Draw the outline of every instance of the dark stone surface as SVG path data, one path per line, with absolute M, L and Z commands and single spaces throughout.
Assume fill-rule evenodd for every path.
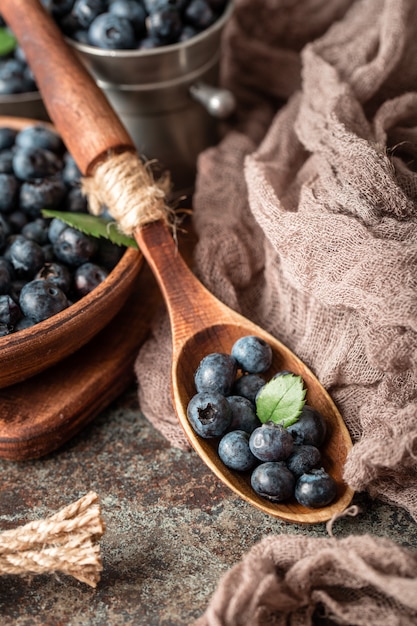
M 100 543 L 104 569 L 96 590 L 63 574 L 22 577 L 8 575 L 0 578 L 0 625 L 5 626 L 95 626 L 99 625 L 174 626 L 188 625 L 202 613 L 222 574 L 238 561 L 252 545 L 270 533 L 327 535 L 326 525 L 302 526 L 287 524 L 266 515 L 241 500 L 220 483 L 194 452 L 185 452 L 172 448 L 141 414 L 137 404 L 136 388 L 132 387 L 62 449 L 41 459 L 20 463 L 0 460 L 0 531 L 20 526 L 31 520 L 47 517 L 91 490 L 99 494 L 107 529 Z M 336 521 L 333 530 L 336 537 L 367 533 L 388 537 L 402 545 L 417 548 L 416 524 L 406 512 L 378 501 L 371 501 L 365 494 L 357 494 L 353 501 L 362 508 L 359 516 Z

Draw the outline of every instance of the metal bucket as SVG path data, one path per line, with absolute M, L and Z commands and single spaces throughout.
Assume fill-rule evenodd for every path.
M 175 193 L 188 193 L 193 189 L 198 153 L 218 141 L 219 122 L 234 111 L 234 99 L 231 93 L 218 88 L 221 34 L 232 12 L 231 2 L 221 17 L 209 28 L 191 39 L 181 43 L 147 50 L 125 50 L 109 51 L 68 40 L 112 105 L 134 141 L 139 153 L 149 160 L 157 160 L 161 168 L 170 170 Z

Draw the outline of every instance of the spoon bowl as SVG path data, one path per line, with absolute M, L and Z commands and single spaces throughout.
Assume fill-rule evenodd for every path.
M 136 240 L 157 279 L 165 300 L 170 318 L 172 333 L 172 397 L 177 416 L 185 434 L 191 445 L 203 461 L 216 475 L 225 484 L 242 498 L 265 513 L 289 522 L 303 524 L 313 524 L 327 521 L 347 507 L 353 496 L 353 491 L 343 480 L 343 469 L 347 455 L 352 446 L 350 435 L 337 408 L 329 395 L 309 368 L 295 354 L 268 332 L 222 303 L 199 282 L 177 251 L 170 232 L 157 222 L 137 230 Z M 218 439 L 205 439 L 196 434 L 187 418 L 187 406 L 195 392 L 194 375 L 201 358 L 212 352 L 230 353 L 235 340 L 247 335 L 255 335 L 263 339 L 271 346 L 273 353 L 271 366 L 264 376 L 266 382 L 279 370 L 289 370 L 302 377 L 306 391 L 306 402 L 322 414 L 326 421 L 327 435 L 325 443 L 321 448 L 323 468 L 335 479 L 337 486 L 337 497 L 332 503 L 319 509 L 313 509 L 302 506 L 294 499 L 281 503 L 273 503 L 256 494 L 250 484 L 250 473 L 233 472 L 223 464 L 217 453 Z
M 316 523 L 328 520 L 337 512 L 349 505 L 353 494 L 343 481 L 342 472 L 347 453 L 350 448 L 349 436 L 342 423 L 339 413 L 329 397 L 325 397 L 318 385 L 311 372 L 280 344 L 269 335 L 253 325 L 247 324 L 226 323 L 208 328 L 194 336 L 185 344 L 178 359 L 174 364 L 173 379 L 176 383 L 173 390 L 178 418 L 187 437 L 198 454 L 206 464 L 227 486 L 244 499 L 266 513 L 283 520 L 299 523 Z M 268 501 L 255 493 L 250 484 L 250 472 L 241 473 L 230 470 L 220 461 L 217 453 L 218 439 L 204 439 L 195 434 L 187 418 L 186 409 L 188 402 L 194 394 L 193 375 L 201 358 L 214 350 L 229 353 L 234 341 L 247 334 L 256 334 L 269 343 L 273 349 L 273 360 L 271 368 L 264 374 L 267 382 L 277 370 L 289 370 L 302 376 L 307 386 L 306 402 L 320 411 L 325 418 L 328 432 L 326 443 L 322 450 L 322 466 L 336 480 L 338 491 L 336 500 L 328 506 L 313 510 L 300 505 L 294 498 L 287 502 L 278 504 Z M 213 347 L 213 336 L 217 341 Z
M 349 505 L 353 492 L 342 480 L 344 462 L 351 446 L 351 441 L 341 416 L 327 392 L 308 368 L 294 354 L 271 335 L 218 300 L 198 281 L 178 252 L 171 233 L 161 221 L 155 221 L 135 229 L 134 235 L 139 247 L 155 276 L 163 294 L 170 318 L 172 333 L 172 392 L 173 404 L 182 427 L 195 451 L 220 480 L 245 500 L 268 514 L 290 522 L 311 524 L 326 521 Z M 275 504 L 261 498 L 252 491 L 247 477 L 231 471 L 223 465 L 216 452 L 216 442 L 202 439 L 193 432 L 186 415 L 188 402 L 194 394 L 193 379 L 195 370 L 202 357 L 211 352 L 228 352 L 237 338 L 252 334 L 258 335 L 271 345 L 274 355 L 271 375 L 278 369 L 289 369 L 303 377 L 307 391 L 307 401 L 326 418 L 329 428 L 329 434 L 323 451 L 324 466 L 335 479 L 338 486 L 337 498 L 331 505 L 318 509 L 307 509 L 294 502 Z M 116 152 L 136 151 L 132 140 L 102 93 L 84 67 L 65 42 L 58 28 L 36 0 L 2 0 L 2 15 L 17 37 L 26 55 L 51 118 L 84 175 L 92 176 L 98 164 L 105 162 Z

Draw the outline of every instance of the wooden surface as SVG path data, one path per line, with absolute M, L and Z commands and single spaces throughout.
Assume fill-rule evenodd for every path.
M 315 377 L 289 350 L 264 331 L 222 304 L 200 284 L 188 269 L 175 247 L 171 235 L 161 222 L 155 222 L 135 231 L 135 237 L 161 288 L 170 316 L 173 340 L 172 386 L 174 406 L 181 424 L 191 444 L 203 460 L 221 480 L 244 499 L 268 514 L 296 523 L 316 523 L 329 519 L 336 513 L 346 508 L 351 500 L 353 493 L 342 481 L 342 471 L 346 455 L 351 446 L 350 438 L 342 419 L 331 399 Z M 289 369 L 303 376 L 308 390 L 308 402 L 328 419 L 330 433 L 324 453 L 324 465 L 338 482 L 338 498 L 334 503 L 321 509 L 306 509 L 295 502 L 288 504 L 275 504 L 261 498 L 251 489 L 248 479 L 227 469 L 220 460 L 212 443 L 197 436 L 189 425 L 186 415 L 187 404 L 194 393 L 192 375 L 199 360 L 209 352 L 227 352 L 238 337 L 255 333 L 270 343 L 275 355 L 270 373 L 279 369 Z M 125 133 L 115 114 L 112 120 L 111 109 L 102 117 L 104 96 L 91 77 L 84 76 L 79 83 L 82 72 L 75 54 L 52 27 L 52 21 L 34 0 L 2 0 L 2 13 L 17 37 L 33 70 L 50 115 L 67 145 L 73 145 L 72 154 L 83 172 L 91 172 L 95 163 L 113 146 L 114 137 L 120 134 L 120 147 L 125 143 Z M 74 114 L 64 115 L 65 110 L 73 111 L 80 99 L 88 101 L 88 107 L 82 108 L 84 135 Z M 85 153 L 82 145 L 91 143 L 92 147 Z M 110 123 L 111 133 L 106 127 Z
M 134 363 L 139 347 L 147 337 L 153 315 L 162 303 L 162 298 L 149 268 L 144 266 L 137 281 L 137 287 L 120 313 L 89 343 L 77 352 L 44 372 L 24 382 L 0 390 L 0 458 L 19 461 L 40 457 L 55 450 L 75 435 L 126 388 L 134 379 Z

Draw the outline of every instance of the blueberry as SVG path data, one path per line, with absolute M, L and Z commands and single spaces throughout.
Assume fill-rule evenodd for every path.
M 57 156 L 53 153 L 47 150 L 39 148 L 28 149 L 18 148 L 14 154 L 13 159 L 13 170 L 15 174 L 20 180 L 27 181 L 45 177 L 53 175 L 59 171 L 60 165 Z
M 93 238 L 71 227 L 68 227 L 63 229 L 54 244 L 54 251 L 57 258 L 61 261 L 71 266 L 78 266 L 91 260 L 97 249 L 97 243 Z
M 0 127 L 0 150 L 3 150 L 11 148 L 14 145 L 16 136 L 18 131 L 14 129 L 7 127 Z
M 201 392 L 193 396 L 190 401 L 187 408 L 187 415 L 191 425 L 197 434 L 205 438 L 213 438 L 223 435 L 229 427 L 231 419 L 231 413 L 230 406 L 224 396 L 217 392 Z
M 79 28 L 86 29 L 90 26 L 94 19 L 106 10 L 106 0 L 76 0 L 72 9 L 71 14 L 75 19 Z
M 190 25 L 184 25 L 182 29 L 178 39 L 179 42 L 183 42 L 187 41 L 192 38 L 198 34 L 199 30 L 194 27 Z
M 314 468 L 320 467 L 321 461 L 321 454 L 319 449 L 314 446 L 308 445 L 294 445 L 293 451 L 286 461 L 287 466 L 294 475 L 298 477 Z
M 19 307 L 9 294 L 0 295 L 0 323 L 5 324 L 9 326 L 13 326 L 18 320 L 21 316 L 21 312 Z
M 112 13 L 103 13 L 95 18 L 88 29 L 88 40 L 90 45 L 105 49 L 132 49 L 136 47 L 135 33 L 133 26 L 129 20 Z
M 287 459 L 293 451 L 294 442 L 291 436 L 285 428 L 278 424 L 271 422 L 267 422 L 253 431 L 250 437 L 249 443 L 251 451 L 256 457 L 262 461 L 281 461 Z
M 242 396 L 248 399 L 253 403 L 255 403 L 256 396 L 260 390 L 265 384 L 265 380 L 260 376 L 256 374 L 248 374 L 239 377 L 236 379 L 232 389 L 233 394 Z
M 258 427 L 262 425 L 256 414 L 254 404 L 249 400 L 241 396 L 227 396 L 227 400 L 230 405 L 232 414 L 232 420 L 230 426 L 230 430 L 242 430 L 250 434 Z
M 225 395 L 229 394 L 233 384 L 236 374 L 237 368 L 235 359 L 228 354 L 224 353 L 212 353 L 205 356 L 200 362 L 194 376 L 194 380 L 197 392 L 208 391 L 216 391 Z
M 92 291 L 107 278 L 108 272 L 103 268 L 94 263 L 89 262 L 81 265 L 76 269 L 74 276 L 74 284 L 76 292 L 79 297 L 83 297 Z
M 41 2 L 47 11 L 54 17 L 61 17 L 65 15 L 70 12 L 74 4 L 74 0 L 41 0 Z
M 6 174 L 14 174 L 13 165 L 13 158 L 14 152 L 10 149 L 5 149 L 0 152 L 0 172 Z
M 34 280 L 25 284 L 21 290 L 20 294 L 19 303 L 20 308 L 24 316 L 31 318 L 38 323 L 60 312 L 68 307 L 69 303 L 65 294 L 56 286 L 44 280 Z
M 7 256 L 18 276 L 24 278 L 29 278 L 34 276 L 44 263 L 44 255 L 41 246 L 34 241 L 29 240 L 23 237 L 16 237 L 7 250 Z
M 191 0 L 186 9 L 184 15 L 186 21 L 201 30 L 205 29 L 212 25 L 216 19 L 216 15 L 206 0 Z
M 147 23 L 148 35 L 164 44 L 168 44 L 177 41 L 182 29 L 182 21 L 178 10 L 169 5 L 165 8 L 159 9 L 150 14 L 147 19 Z
M 265 462 L 257 466 L 253 471 L 251 477 L 251 485 L 255 492 L 267 499 L 276 502 L 281 502 L 287 500 L 293 496 L 295 481 L 293 474 L 289 471 L 284 462 Z
M 112 270 L 122 257 L 125 251 L 123 247 L 115 245 L 107 239 L 101 238 L 98 241 L 98 250 L 96 256 L 96 262 L 102 267 L 108 271 L 108 272 Z
M 16 332 L 28 328 L 32 327 L 37 323 L 34 319 L 23 316 L 17 322 L 14 326 L 14 332 Z
M 25 63 L 21 62 L 18 59 L 12 58 L 0 61 L 0 95 L 10 95 L 16 93 L 22 93 L 28 91 L 33 91 L 33 86 L 30 81 L 28 81 L 24 74 L 25 68 Z
M 279 371 L 275 373 L 272 377 L 272 379 L 276 379 L 278 377 L 282 376 L 291 375 L 296 376 L 295 372 L 288 370 L 279 370 Z
M 238 471 L 246 471 L 252 469 L 258 462 L 256 458 L 252 453 L 249 447 L 249 435 L 247 432 L 240 430 L 235 430 L 225 434 L 219 442 L 218 451 L 218 455 L 224 464 L 231 469 Z
M 157 48 L 161 45 L 159 41 L 153 37 L 149 36 L 147 36 L 140 40 L 139 45 L 139 49 L 152 49 Z
M 9 292 L 9 293 L 14 300 L 14 301 L 19 302 L 20 294 L 22 289 L 28 281 L 24 279 L 14 279 L 12 282 Z
M 0 257 L 0 294 L 7 294 L 10 290 L 12 282 L 13 274 L 13 269 L 9 261 L 3 257 Z
M 8 238 L 10 234 L 11 230 L 10 225 L 8 221 L 1 213 L 0 216 L 0 250 L 3 250 L 6 246 L 8 242 Z
M 0 337 L 3 337 L 8 335 L 12 332 L 10 328 L 7 324 L 1 323 L 0 324 Z
M 48 233 L 48 238 L 52 244 L 56 243 L 63 230 L 69 226 L 64 222 L 58 218 L 53 218 L 49 224 Z
M 324 442 L 326 436 L 327 428 L 325 419 L 319 412 L 308 405 L 304 405 L 297 422 L 288 427 L 288 432 L 290 432 L 294 440 L 294 443 L 300 445 L 311 445 L 320 448 Z
M 64 145 L 61 138 L 55 131 L 48 127 L 40 124 L 35 124 L 24 128 L 17 133 L 15 142 L 17 147 L 30 150 L 35 149 L 42 149 L 57 153 L 61 153 L 64 149 Z
M 12 210 L 15 206 L 20 186 L 19 182 L 13 174 L 0 173 L 0 212 L 4 212 L 6 213 Z
M 26 212 L 30 217 L 34 218 L 40 216 L 42 209 L 54 209 L 58 207 L 64 199 L 67 190 L 64 182 L 60 176 L 49 176 L 45 177 L 23 182 L 20 188 L 19 202 L 20 208 Z
M 115 15 L 129 20 L 133 27 L 136 36 L 140 36 L 146 33 L 146 24 L 145 26 L 146 12 L 144 6 L 135 0 L 114 0 L 109 6 L 108 11 Z
M 337 494 L 337 485 L 335 480 L 322 468 L 318 469 L 313 469 L 308 473 L 301 475 L 298 480 L 295 487 L 295 497 L 298 502 L 304 506 L 312 508 L 317 508 L 325 506 L 331 503 L 335 498 Z
M 149 14 L 157 11 L 162 9 L 169 8 L 170 6 L 182 13 L 190 0 L 143 0 L 144 6 L 146 10 Z
M 262 339 L 256 336 L 251 335 L 242 337 L 235 342 L 231 350 L 231 354 L 236 360 L 240 369 L 244 372 L 255 374 L 259 374 L 268 370 L 271 365 L 272 359 L 272 349 L 270 345 Z
M 17 208 L 7 215 L 8 222 L 11 232 L 15 233 L 19 233 L 21 231 L 25 224 L 28 224 L 29 218 L 24 212 Z
M 82 192 L 80 186 L 72 186 L 68 191 L 65 197 L 64 206 L 65 211 L 81 213 L 88 213 L 88 203 L 87 199 Z
M 42 246 L 48 242 L 48 226 L 47 221 L 41 218 L 38 218 L 29 222 L 28 222 L 21 228 L 21 232 L 24 237 L 33 241 L 37 243 Z
M 35 279 L 47 281 L 49 283 L 56 286 L 66 294 L 70 291 L 72 281 L 72 277 L 69 268 L 62 264 L 54 262 L 48 262 L 37 272 Z
M 81 177 L 81 172 L 73 157 L 67 151 L 64 155 L 63 160 L 62 178 L 67 185 L 73 185 L 74 183 L 78 183 Z

